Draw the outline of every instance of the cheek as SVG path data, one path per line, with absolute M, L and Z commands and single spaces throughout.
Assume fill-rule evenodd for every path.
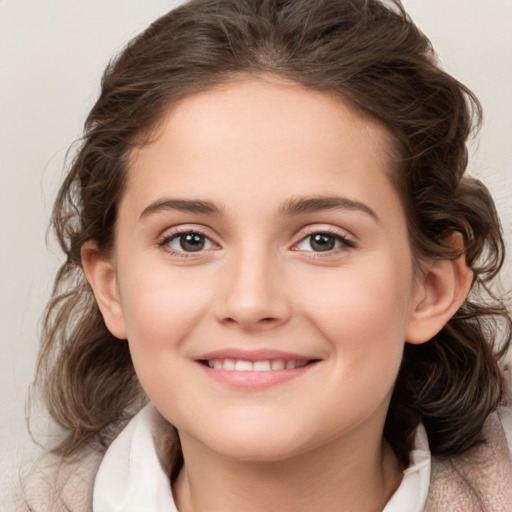
M 195 292 L 193 287 L 189 287 L 184 283 L 175 282 L 172 286 L 161 279 L 152 282 L 149 275 L 143 285 L 128 286 L 130 293 L 123 295 L 123 309 L 126 319 L 126 326 L 129 349 L 136 373 L 142 387 L 152 402 L 165 405 L 162 410 L 175 410 L 177 397 L 187 396 L 187 378 L 183 373 L 186 342 L 193 334 L 205 313 L 203 305 L 208 302 Z
M 207 310 L 209 299 L 208 290 L 199 288 L 185 279 L 180 279 L 180 273 L 172 277 L 164 272 L 157 273 L 147 269 L 142 275 L 142 279 L 135 279 L 127 281 L 121 289 L 122 305 L 130 348 L 136 367 L 142 364 L 151 365 L 161 361 L 161 357 L 165 352 L 172 351 L 179 348 L 190 333 L 194 331 Z
M 389 399 L 401 364 L 409 308 L 408 293 L 392 276 L 384 276 L 381 271 L 378 276 L 365 273 L 365 279 L 358 279 L 355 275 L 346 276 L 343 287 L 334 287 L 329 290 L 330 301 L 325 297 L 323 302 L 317 305 L 316 325 L 331 345 L 334 356 L 332 362 L 333 367 L 332 378 L 326 388 L 326 397 L 338 397 L 340 410 L 350 409 L 355 418 L 364 418 L 372 411 L 377 409 Z
M 401 339 L 405 332 L 410 313 L 411 303 L 411 288 L 412 272 L 406 267 L 379 262 L 380 264 L 358 268 L 347 268 L 340 271 L 338 276 L 330 276 L 324 280 L 316 296 L 312 315 L 317 317 L 317 325 L 322 326 L 331 334 L 328 338 L 335 337 L 336 332 L 341 333 L 358 345 L 379 343 L 386 340 Z
M 323 292 L 318 294 L 314 306 L 309 308 L 311 318 L 322 335 L 330 344 L 335 355 L 336 372 L 347 378 L 347 385 L 357 387 L 362 394 L 369 396 L 379 388 L 378 394 L 387 394 L 392 387 L 400 366 L 411 307 L 411 293 L 412 267 L 406 262 L 402 265 L 399 259 L 372 265 L 343 269 L 335 279 L 326 279 L 322 288 Z

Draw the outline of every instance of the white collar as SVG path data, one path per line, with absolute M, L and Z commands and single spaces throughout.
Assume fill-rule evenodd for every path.
M 430 483 L 431 465 L 431 454 L 429 448 L 427 435 L 424 427 L 421 423 L 417 428 L 414 443 L 414 448 L 409 455 L 411 462 L 410 466 L 404 471 L 404 476 L 400 485 L 391 498 L 382 512 L 419 512 L 423 511 L 426 503 L 428 491 Z
M 155 447 L 153 433 L 157 424 L 161 420 L 161 416 L 152 404 L 148 404 L 135 416 L 112 443 L 108 449 L 102 461 L 96 476 L 93 495 L 93 512 L 178 512 L 173 499 L 169 479 L 161 467 Z
M 163 419 L 152 404 L 147 404 L 130 422 L 110 446 L 106 453 L 96 476 L 93 498 L 93 512 L 177 512 L 178 512 L 172 496 L 169 479 L 160 464 L 155 445 L 154 438 L 156 427 Z M 429 487 L 431 459 L 425 428 L 421 424 L 417 430 L 414 450 L 410 453 L 411 464 L 404 472 L 404 477 L 399 487 L 382 512 L 421 512 L 424 508 Z

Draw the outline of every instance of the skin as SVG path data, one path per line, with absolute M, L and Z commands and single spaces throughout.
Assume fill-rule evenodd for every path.
M 166 113 L 152 142 L 133 152 L 126 191 L 120 204 L 114 252 L 103 257 L 92 242 L 83 246 L 84 267 L 110 331 L 128 341 L 136 372 L 148 397 L 179 432 L 186 463 L 173 489 L 180 511 L 290 510 L 381 510 L 401 480 L 400 467 L 381 434 L 405 342 L 422 343 L 438 332 L 464 299 L 471 278 L 464 261 L 427 263 L 415 273 L 402 202 L 389 177 L 396 170 L 391 155 L 392 139 L 387 130 L 340 100 L 280 79 L 244 79 L 185 98 Z M 214 378 L 214 372 L 199 362 L 205 353 L 218 350 L 277 350 L 299 355 L 311 363 L 294 377 L 272 385 L 252 385 L 247 373 L 239 382 Z M 193 232 L 202 250 L 190 251 L 184 236 Z M 319 251 L 311 237 L 320 233 L 330 250 Z M 313 208 L 311 198 L 330 199 Z

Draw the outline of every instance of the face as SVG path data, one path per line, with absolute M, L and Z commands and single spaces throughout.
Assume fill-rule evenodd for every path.
M 165 114 L 153 141 L 133 153 L 126 191 L 119 208 L 115 249 L 111 262 L 120 312 L 107 322 L 116 336 L 127 338 L 138 378 L 150 399 L 180 433 L 182 440 L 222 455 L 247 460 L 278 460 L 336 443 L 367 443 L 369 436 L 380 435 L 412 315 L 417 303 L 406 221 L 399 196 L 389 177 L 393 170 L 387 131 L 336 98 L 276 79 L 247 79 L 188 97 Z

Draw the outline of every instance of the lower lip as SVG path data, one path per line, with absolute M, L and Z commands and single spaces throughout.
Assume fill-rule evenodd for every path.
M 207 376 L 219 383 L 235 388 L 252 389 L 263 389 L 283 383 L 291 381 L 303 375 L 317 364 L 313 362 L 305 366 L 293 369 L 274 370 L 266 371 L 242 371 L 217 369 L 211 368 L 200 363 L 198 363 Z

